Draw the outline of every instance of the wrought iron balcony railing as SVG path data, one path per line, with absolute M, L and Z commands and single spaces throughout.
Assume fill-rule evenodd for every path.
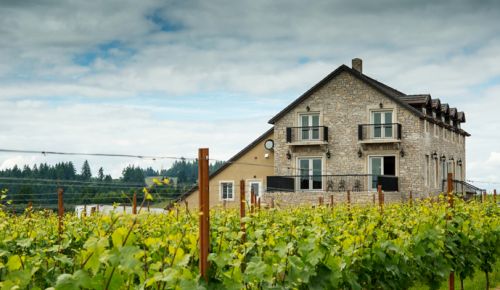
M 382 185 L 382 190 L 387 191 L 398 191 L 398 176 L 362 174 L 354 174 L 350 175 L 306 175 L 284 176 L 267 176 L 267 192 L 280 191 L 292 192 L 301 191 L 314 191 L 337 192 L 344 192 L 348 190 L 355 192 L 364 191 L 375 191 L 378 185 Z
M 477 195 L 475 194 L 480 194 L 486 190 L 477 187 L 471 184 L 464 181 L 456 180 L 452 180 L 453 184 L 453 192 L 465 194 L 472 194 Z M 442 192 L 446 192 L 448 187 L 448 183 L 446 179 L 442 181 Z
M 286 127 L 286 143 L 305 143 L 324 142 L 328 142 L 328 127 L 324 126 L 309 126 L 305 127 Z
M 362 124 L 358 125 L 358 141 L 377 142 L 382 142 L 396 140 L 401 140 L 402 132 L 402 128 L 401 124 L 397 123 L 389 123 L 385 124 Z

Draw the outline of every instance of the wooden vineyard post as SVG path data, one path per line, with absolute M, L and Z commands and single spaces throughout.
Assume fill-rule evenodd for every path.
M 134 192 L 133 197 L 133 201 L 132 214 L 136 215 L 137 213 L 137 194 L 138 193 Z
M 83 208 L 82 216 L 84 219 L 87 215 L 87 208 L 86 203 Z
M 58 196 L 58 227 L 59 241 L 61 238 L 63 227 L 63 222 L 64 208 L 63 195 L 64 191 L 62 188 L 58 188 L 58 192 L 57 190 Z
M 332 210 L 333 210 L 334 204 L 334 196 L 332 193 L 330 196 L 330 205 Z
M 150 212 L 150 202 L 148 199 L 147 206 L 147 211 Z
M 382 187 L 383 186 L 379 185 L 377 187 L 378 197 L 380 210 L 383 214 L 384 206 L 384 195 L 382 191 Z
M 223 200 L 223 209 L 226 210 L 226 200 Z
M 257 199 L 257 208 L 259 212 L 261 208 L 261 199 L 259 196 Z
M 323 206 L 324 202 L 324 200 L 323 196 L 319 196 L 318 199 L 319 206 Z
M 30 217 L 31 217 L 32 207 L 33 207 L 32 202 L 33 201 L 29 201 L 28 203 L 27 210 L 27 216 Z
M 348 209 L 350 209 L 351 201 L 351 197 L 350 190 L 348 190 L 347 193 L 347 203 Z
M 497 194 L 496 189 L 494 189 L 493 194 L 493 200 L 496 205 L 497 202 Z
M 451 220 L 451 209 L 452 209 L 454 205 L 453 196 L 453 175 L 452 173 L 448 173 L 447 180 L 447 195 L 449 210 L 447 217 L 447 220 Z M 454 290 L 455 288 L 455 282 L 454 271 L 451 271 L 449 275 L 449 281 L 448 285 L 450 290 Z
M 200 148 L 198 156 L 199 174 L 199 207 L 200 205 L 199 214 L 199 229 L 200 243 L 199 268 L 201 276 L 208 283 L 208 264 L 209 242 L 209 163 L 208 165 L 209 157 L 209 152 L 208 148 Z
M 246 204 L 245 193 L 245 182 L 242 178 L 242 180 L 240 180 L 240 228 L 243 233 L 242 238 L 242 240 L 243 244 L 246 240 L 246 231 L 245 222 L 244 224 L 243 219 L 245 216 L 245 208 Z
M 275 206 L 274 196 L 273 198 L 272 196 L 271 201 L 271 208 L 274 208 Z
M 409 194 L 409 203 L 411 207 L 413 204 L 413 198 L 412 191 L 410 191 Z

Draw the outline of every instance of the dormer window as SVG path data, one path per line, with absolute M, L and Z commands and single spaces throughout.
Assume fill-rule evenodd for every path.
M 435 118 L 437 117 L 437 115 L 435 111 L 432 112 L 432 117 Z
M 427 109 L 424 107 L 423 106 L 422 111 L 424 115 L 427 114 Z

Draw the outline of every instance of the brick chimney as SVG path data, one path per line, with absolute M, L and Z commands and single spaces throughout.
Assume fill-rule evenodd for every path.
M 352 69 L 353 69 L 361 73 L 362 73 L 362 59 L 358 58 L 354 58 L 353 60 L 352 58 Z

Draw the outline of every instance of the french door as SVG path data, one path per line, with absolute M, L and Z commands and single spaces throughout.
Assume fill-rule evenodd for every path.
M 301 190 L 320 190 L 323 188 L 322 173 L 322 158 L 298 158 L 299 178 L 299 184 L 298 188 Z
M 371 175 L 370 179 L 371 179 L 369 188 L 372 190 L 377 190 L 378 180 L 378 176 L 384 175 L 388 175 L 395 176 L 396 174 L 396 169 L 395 156 L 369 156 L 369 171 Z
M 301 139 L 302 140 L 319 140 L 320 136 L 319 127 L 319 114 L 303 114 L 305 115 L 300 115 Z
M 372 136 L 374 138 L 393 138 L 394 134 L 393 129 L 393 122 L 392 111 L 375 111 L 377 112 L 372 112 L 371 121 L 373 125 Z

